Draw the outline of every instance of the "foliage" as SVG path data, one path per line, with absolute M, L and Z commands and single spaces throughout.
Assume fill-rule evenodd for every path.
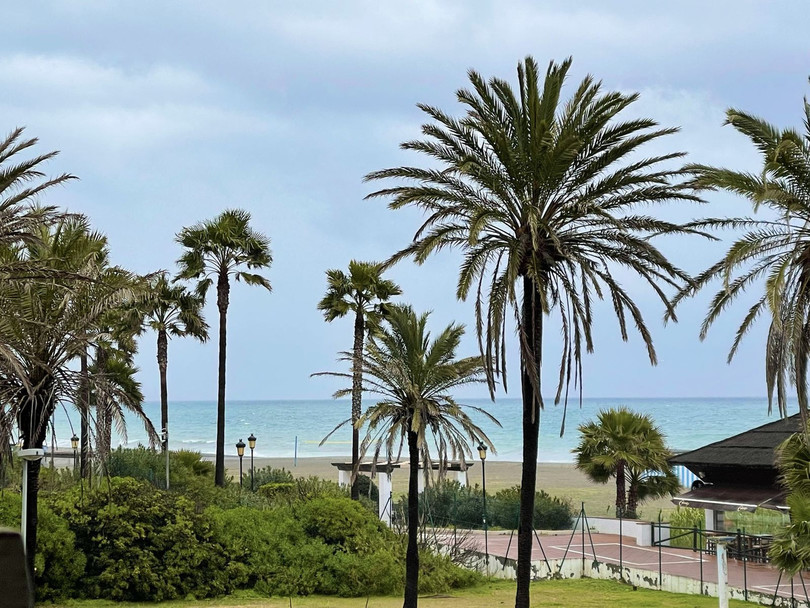
M 86 560 L 85 555 L 77 549 L 75 534 L 69 530 L 67 523 L 51 511 L 46 505 L 40 504 L 38 510 L 38 523 L 37 548 L 35 560 L 35 582 L 37 590 L 37 598 L 42 601 L 61 599 L 74 596 L 84 575 Z M 20 530 L 21 496 L 5 492 L 0 495 L 0 526 Z
M 254 484 L 257 489 L 266 484 L 271 483 L 290 483 L 294 481 L 294 478 L 292 473 L 284 468 L 278 469 L 271 466 L 265 466 L 265 467 L 254 470 Z
M 784 484 L 788 491 L 787 504 L 790 509 L 790 522 L 775 535 L 769 553 L 770 561 L 781 570 L 791 575 L 810 568 L 810 438 L 806 430 L 791 436 L 780 445 L 777 451 L 777 464 Z
M 483 492 L 479 486 L 462 486 L 456 481 L 445 481 L 429 485 L 420 496 L 419 505 L 419 518 L 421 523 L 428 526 L 444 527 L 455 526 L 466 528 L 483 528 Z M 551 496 L 543 491 L 536 492 L 534 524 L 535 529 L 555 530 L 560 529 L 570 529 L 574 514 L 571 504 L 566 500 Z M 520 504 L 520 486 L 515 486 L 487 496 L 487 524 L 491 528 L 517 529 Z M 395 506 L 395 513 L 407 522 L 407 496 L 402 496 Z
M 762 171 L 756 173 L 698 165 L 689 167 L 695 174 L 694 186 L 712 191 L 722 190 L 750 200 L 755 213 L 763 207 L 769 212 L 764 219 L 740 218 L 708 219 L 699 224 L 711 228 L 746 229 L 744 233 L 731 244 L 723 258 L 702 272 L 677 296 L 676 301 L 693 294 L 713 281 L 722 283 L 711 302 L 700 331 L 700 338 L 704 339 L 710 327 L 726 308 L 751 286 L 764 287 L 744 316 L 728 354 L 729 362 L 733 359 L 742 340 L 764 312 L 770 319 L 765 351 L 765 371 L 770 410 L 775 395 L 780 416 L 787 416 L 788 385 L 795 386 L 801 414 L 806 425 L 808 412 L 807 365 L 810 349 L 807 333 L 810 320 L 810 258 L 807 254 L 810 240 L 807 228 L 810 217 L 810 102 L 804 99 L 804 134 L 790 128 L 782 130 L 760 118 L 733 108 L 727 110 L 725 121 L 750 140 L 762 156 Z
M 82 592 L 90 596 L 119 600 L 156 601 L 194 596 L 205 597 L 222 594 L 232 589 L 232 568 L 222 547 L 212 540 L 209 525 L 204 517 L 196 513 L 192 502 L 183 496 L 158 490 L 149 484 L 129 478 L 113 478 L 93 491 L 80 494 L 77 490 L 51 498 L 51 506 L 55 513 L 64 519 L 76 537 L 76 546 L 87 558 L 86 573 L 81 580 Z
M 695 543 L 694 534 L 687 533 L 696 529 L 699 531 L 703 530 L 705 523 L 705 514 L 702 509 L 698 509 L 679 506 L 669 514 L 670 538 L 671 536 L 670 545 L 674 547 L 692 548 Z

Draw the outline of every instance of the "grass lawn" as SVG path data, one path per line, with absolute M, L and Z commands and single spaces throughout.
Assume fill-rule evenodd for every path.
M 705 608 L 718 606 L 716 598 L 678 594 L 642 589 L 634 591 L 632 587 L 615 582 L 585 579 L 573 580 L 555 580 L 532 583 L 532 606 L 568 608 L 601 608 L 612 605 L 627 608 Z M 291 605 L 297 608 L 398 608 L 402 605 L 401 597 L 345 598 L 322 597 L 297 597 L 292 599 L 292 605 L 288 598 L 253 598 L 243 595 L 208 601 L 189 601 L 167 602 L 158 605 L 165 608 L 287 608 Z M 507 607 L 514 604 L 514 583 L 507 581 L 495 581 L 478 587 L 441 596 L 420 596 L 419 604 L 428 608 L 489 608 L 501 606 Z M 156 604 L 119 603 L 103 601 L 74 601 L 58 606 L 64 608 L 143 608 Z M 740 608 L 752 605 L 739 601 L 730 601 L 729 607 Z

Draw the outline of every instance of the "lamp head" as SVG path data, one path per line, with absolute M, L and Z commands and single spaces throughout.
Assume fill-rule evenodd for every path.
M 487 454 L 487 447 L 483 442 L 479 442 L 478 448 L 479 457 L 482 461 L 486 460 Z
M 79 443 L 79 437 L 78 437 L 74 434 L 71 438 L 71 446 L 74 451 L 77 450 Z
M 248 441 L 249 447 L 252 451 L 255 447 L 256 443 L 256 438 L 251 432 L 251 434 L 248 438 Z
M 240 437 L 240 439 L 236 444 L 236 448 L 238 456 L 240 457 L 244 456 L 245 444 Z

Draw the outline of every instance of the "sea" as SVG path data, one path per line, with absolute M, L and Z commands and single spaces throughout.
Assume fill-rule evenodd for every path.
M 778 419 L 778 412 L 768 413 L 767 399 L 763 397 L 748 398 L 588 398 L 569 402 L 565 418 L 565 431 L 561 434 L 564 407 L 547 400 L 541 418 L 538 462 L 573 463 L 572 451 L 578 441 L 578 426 L 595 419 L 600 410 L 622 406 L 650 416 L 663 432 L 671 449 L 675 451 L 688 451 Z M 246 442 L 251 433 L 257 438 L 254 457 L 279 458 L 350 457 L 351 431 L 347 424 L 323 443 L 323 439 L 350 415 L 350 402 L 346 400 L 255 400 L 226 402 L 226 454 L 236 455 L 235 445 L 240 438 Z M 191 450 L 210 455 L 215 451 L 216 401 L 174 401 L 169 406 L 170 449 Z M 493 402 L 488 399 L 468 399 L 461 402 L 487 411 L 500 422 L 500 427 L 472 411 L 471 416 L 489 436 L 497 449 L 487 457 L 503 461 L 521 461 L 521 403 L 519 399 L 507 398 Z M 55 446 L 59 449 L 70 448 L 70 438 L 79 428 L 78 413 L 69 406 L 57 410 L 54 418 Z M 116 434 L 113 439 L 115 445 L 135 446 L 148 444 L 143 424 L 134 416 L 126 415 L 126 434 Z M 146 402 L 143 409 L 158 431 L 160 424 L 159 402 Z M 796 402 L 790 404 L 789 415 L 798 412 Z

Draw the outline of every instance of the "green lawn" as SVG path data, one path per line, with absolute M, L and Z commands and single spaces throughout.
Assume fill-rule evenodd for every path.
M 634 591 L 632 587 L 613 582 L 585 579 L 575 580 L 553 580 L 534 583 L 532 587 L 532 606 L 568 608 L 601 608 L 612 605 L 627 608 L 705 608 L 718 606 L 716 598 L 678 594 L 641 589 Z M 499 606 L 508 607 L 514 603 L 514 583 L 506 581 L 498 581 L 468 590 L 440 596 L 424 596 L 420 598 L 420 605 L 430 608 L 490 608 Z M 292 606 L 298 608 L 398 608 L 403 604 L 400 597 L 344 598 L 318 597 L 297 597 L 292 599 Z M 162 608 L 290 608 L 289 598 L 253 598 L 242 595 L 217 600 L 168 602 L 159 604 Z M 75 601 L 60 605 L 60 608 L 143 608 L 156 604 L 119 603 L 101 601 Z M 753 605 L 738 601 L 729 601 L 731 607 L 741 608 Z

